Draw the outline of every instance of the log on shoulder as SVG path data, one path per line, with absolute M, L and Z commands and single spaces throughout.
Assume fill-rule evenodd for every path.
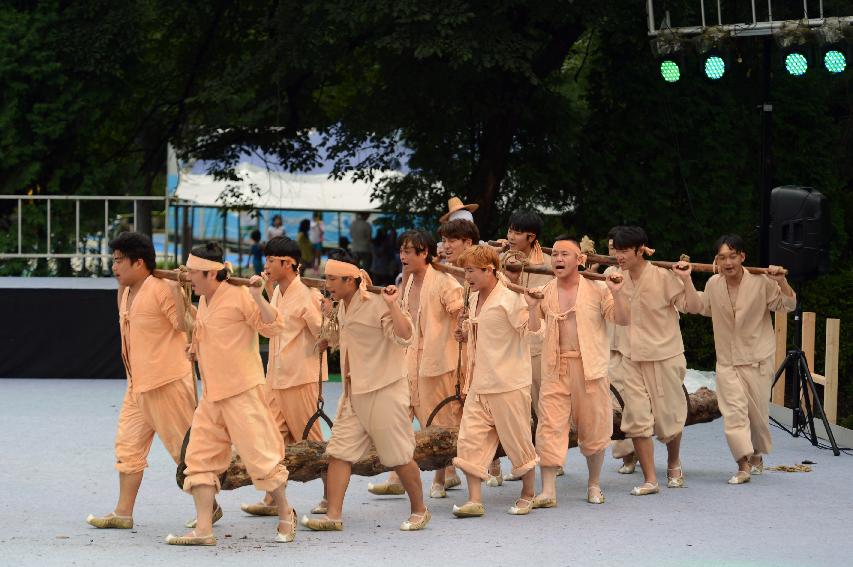
M 456 452 L 457 429 L 433 426 L 416 432 L 416 445 L 413 457 L 422 470 L 434 470 L 449 465 Z M 326 443 L 311 441 L 302 441 L 287 446 L 285 462 L 289 472 L 290 480 L 305 482 L 318 478 L 328 465 L 328 457 L 324 454 Z M 703 387 L 688 396 L 689 402 L 688 414 L 686 425 L 709 422 L 721 416 L 715 392 Z M 251 484 L 251 479 L 236 452 L 229 467 L 224 476 L 222 490 L 230 490 Z M 380 463 L 376 453 L 372 451 L 353 465 L 351 473 L 361 476 L 374 476 L 389 470 Z M 614 398 L 613 424 L 614 428 L 613 439 L 624 439 L 620 428 L 622 413 L 618 403 Z M 576 434 L 572 432 L 568 446 L 573 447 L 577 445 Z M 179 486 L 183 486 L 183 475 L 179 473 L 177 479 Z

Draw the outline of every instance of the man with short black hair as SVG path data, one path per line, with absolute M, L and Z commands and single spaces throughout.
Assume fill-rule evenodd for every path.
M 551 257 L 543 251 L 539 240 L 544 226 L 542 218 L 535 212 L 528 210 L 517 210 L 510 215 L 507 241 L 511 249 L 501 255 L 502 265 L 518 263 L 517 257 L 520 255 L 522 259 L 522 267 L 550 268 L 552 264 Z M 541 339 L 532 335 L 529 339 L 532 371 L 531 396 L 534 412 L 538 411 L 541 382 Z M 517 272 L 504 269 L 503 274 L 510 281 L 530 288 L 543 287 L 553 280 L 553 275 L 528 273 L 524 270 Z M 519 479 L 510 473 L 490 478 L 487 484 L 491 486 L 500 485 L 503 480 L 515 481 Z M 562 475 L 562 466 L 558 472 Z M 499 473 L 499 467 L 495 470 Z
M 118 301 L 122 359 L 126 369 L 127 387 L 119 414 L 115 444 L 116 468 L 119 473 L 119 498 L 113 512 L 101 517 L 89 516 L 86 521 L 95 527 L 129 529 L 133 527 L 133 510 L 154 435 L 158 436 L 174 461 L 179 463 L 181 447 L 195 409 L 195 386 L 191 366 L 185 355 L 186 342 L 184 332 L 190 328 L 180 287 L 177 283 L 153 277 L 152 273 L 156 266 L 155 250 L 147 235 L 126 231 L 109 244 L 113 254 L 112 270 L 119 284 Z
M 774 371 L 775 337 L 771 321 L 771 311 L 793 311 L 796 307 L 796 295 L 786 280 L 783 269 L 778 266 L 769 266 L 767 275 L 755 275 L 742 267 L 746 257 L 745 243 L 739 235 L 728 234 L 721 237 L 715 244 L 715 264 L 720 271 L 709 279 L 701 296 L 704 308 L 703 315 L 712 317 L 716 354 L 716 393 L 724 424 L 724 433 L 739 470 L 727 481 L 734 485 L 749 482 L 752 475 L 763 473 L 763 455 L 771 452 L 772 442 L 768 425 L 770 393 Z
M 455 219 L 442 224 L 439 228 L 437 232 L 442 242 L 444 255 L 448 262 L 455 264 L 462 252 L 469 247 L 480 242 L 480 234 L 478 228 L 474 222 L 464 219 Z
M 623 356 L 624 410 L 620 429 L 632 440 L 641 465 L 645 482 L 631 491 L 632 496 L 659 493 L 654 461 L 653 435 L 668 446 L 667 487 L 680 488 L 685 486 L 680 456 L 680 443 L 687 412 L 687 402 L 683 390 L 686 363 L 679 323 L 679 313 L 701 313 L 702 302 L 690 279 L 691 265 L 681 260 L 670 270 L 655 266 L 645 259 L 655 251 L 648 247 L 648 239 L 644 230 L 635 226 L 622 226 L 613 233 L 614 253 L 624 278 L 622 293 L 630 300 L 630 322 L 628 333 L 630 354 Z

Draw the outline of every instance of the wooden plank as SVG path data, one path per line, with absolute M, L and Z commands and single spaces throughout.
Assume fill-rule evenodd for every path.
M 805 355 L 809 369 L 814 372 L 815 333 L 816 315 L 814 312 L 802 312 L 802 349 Z
M 825 386 L 826 384 L 826 379 L 823 375 L 812 372 L 811 374 L 812 376 L 813 381 L 817 384 Z
M 827 418 L 830 423 L 835 424 L 837 419 L 838 381 L 838 365 L 840 341 L 840 319 L 827 319 L 826 324 L 826 354 L 824 372 L 826 378 L 823 403 Z
M 785 311 L 778 311 L 774 313 L 776 347 L 775 358 L 775 368 L 779 368 L 786 356 L 787 352 L 787 327 L 788 313 Z M 785 377 L 781 375 L 778 381 L 777 381 L 772 393 L 772 402 L 777 405 L 784 406 L 785 396 Z

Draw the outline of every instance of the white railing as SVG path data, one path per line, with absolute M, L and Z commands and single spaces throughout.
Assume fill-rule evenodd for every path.
M 157 196 L 91 196 L 75 195 L 71 196 L 59 195 L 0 195 L 1 201 L 17 201 L 17 244 L 15 252 L 0 252 L 0 259 L 69 259 L 93 257 L 107 257 L 111 255 L 108 249 L 110 226 L 110 202 L 133 202 L 133 226 L 137 223 L 139 202 L 161 202 L 165 213 L 168 203 L 166 198 Z M 75 251 L 71 253 L 53 252 L 51 244 L 53 217 L 52 205 L 55 202 L 74 202 L 75 220 Z M 46 201 L 45 220 L 45 240 L 46 244 L 44 253 L 23 250 L 23 205 L 32 201 Z M 81 202 L 102 201 L 104 206 L 103 213 L 104 224 L 103 233 L 98 236 L 98 252 L 94 252 L 88 248 L 80 233 Z M 89 236 L 85 234 L 87 241 Z

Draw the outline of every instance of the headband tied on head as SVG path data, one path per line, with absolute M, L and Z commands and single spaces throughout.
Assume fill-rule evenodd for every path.
M 229 261 L 223 262 L 219 262 L 202 258 L 194 255 L 190 254 L 187 261 L 186 266 L 188 269 L 204 271 L 213 271 L 217 272 L 226 269 L 229 274 L 234 271 L 232 265 Z
M 295 259 L 290 256 L 278 256 L 272 255 L 267 257 L 268 259 L 277 260 L 281 260 L 285 265 L 291 266 L 298 267 L 299 263 Z
M 369 295 L 367 287 L 373 283 L 369 275 L 364 270 L 353 264 L 332 259 L 326 261 L 325 270 L 325 274 L 340 277 L 344 277 L 361 278 L 361 282 L 359 286 L 359 290 L 363 299 Z

